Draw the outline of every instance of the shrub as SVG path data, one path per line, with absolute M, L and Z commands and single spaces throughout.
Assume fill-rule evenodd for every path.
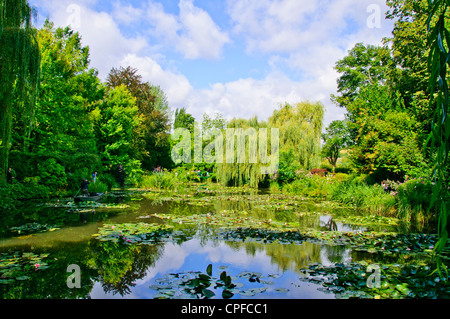
M 299 175 L 297 179 L 292 182 L 293 183 L 283 185 L 283 191 L 294 194 L 302 195 L 307 197 L 320 198 L 325 198 L 329 196 L 333 187 L 333 177 L 324 177 L 316 175 L 306 174 L 308 175 Z
M 39 183 L 39 177 L 35 177 L 31 178 L 25 178 L 24 183 L 14 182 L 12 184 L 0 183 L 0 209 L 5 209 L 10 208 L 15 206 L 16 202 L 20 200 L 41 199 L 48 199 L 50 193 L 49 189 L 45 186 Z
M 349 175 L 344 173 L 336 173 L 334 176 L 335 181 L 338 182 L 344 182 L 348 180 L 349 180 Z
M 397 212 L 399 217 L 408 220 L 417 219 L 415 220 L 423 221 L 426 217 L 425 215 L 429 208 L 432 194 L 432 185 L 430 181 L 425 180 L 413 179 L 406 182 L 398 186 L 396 199 L 397 203 Z
M 100 180 L 101 178 L 102 184 L 103 182 L 106 186 L 108 191 L 109 191 L 113 188 L 115 188 L 119 186 L 118 182 L 117 182 L 115 177 L 110 174 L 102 174 Z
M 394 210 L 395 204 L 395 197 L 388 193 L 385 193 L 383 189 L 380 185 L 368 185 L 362 182 L 358 179 L 350 180 L 338 183 L 332 192 L 331 198 L 343 204 L 360 209 L 366 210 L 372 213 L 388 215 L 391 215 Z
M 176 185 L 178 183 L 176 174 L 172 172 L 162 171 L 155 171 L 149 175 L 142 176 L 138 184 L 139 187 L 144 188 L 150 188 L 169 189 L 173 189 Z
M 95 183 L 91 182 L 90 183 L 88 186 L 88 191 L 91 193 L 104 193 L 109 190 L 107 184 L 104 183 L 98 179 L 97 179 Z
M 38 164 L 38 171 L 41 183 L 51 189 L 52 193 L 60 192 L 66 188 L 68 184 L 67 183 L 67 178 L 65 168 L 61 165 L 53 158 L 49 158 L 43 162 Z

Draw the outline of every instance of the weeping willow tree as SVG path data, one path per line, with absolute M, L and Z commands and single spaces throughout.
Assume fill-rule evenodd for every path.
M 30 7 L 27 0 L 0 0 L 0 171 L 3 179 L 8 166 L 9 151 L 11 147 L 12 124 L 13 114 L 16 112 L 22 119 L 26 118 L 31 127 L 31 120 L 33 115 L 35 94 L 38 85 L 40 65 L 40 53 L 38 44 L 36 40 L 36 30 L 31 23 L 37 16 L 36 11 Z M 30 128 L 27 132 L 23 132 L 23 136 L 29 134 Z
M 321 159 L 320 153 L 321 151 L 321 137 L 324 114 L 324 107 L 320 102 L 314 103 L 306 101 L 297 104 L 293 106 L 287 103 L 279 109 L 275 110 L 271 118 L 269 118 L 269 126 L 280 128 L 280 153 L 289 154 L 293 157 L 293 161 L 301 168 L 305 170 L 309 170 L 320 165 Z
M 224 137 L 226 146 L 226 159 L 220 164 L 216 165 L 217 177 L 222 184 L 228 186 L 237 186 L 246 184 L 255 188 L 266 182 L 277 173 L 279 166 L 280 152 L 293 157 L 293 162 L 298 167 L 308 170 L 318 166 L 320 162 L 322 124 L 324 115 L 324 106 L 320 103 L 301 102 L 293 106 L 286 104 L 274 112 L 267 122 L 259 121 L 256 117 L 250 120 L 240 119 L 233 119 L 228 125 L 227 132 Z
M 450 0 L 428 0 L 429 17 L 427 21 L 427 25 L 429 33 L 428 38 L 428 45 L 430 49 L 430 55 L 428 61 L 428 68 L 431 75 L 429 80 L 430 102 L 430 108 L 433 112 L 432 117 L 432 129 L 428 141 L 435 154 L 433 171 L 434 177 L 434 184 L 431 205 L 438 214 L 438 231 L 439 239 L 435 246 L 435 252 L 438 253 L 442 252 L 448 243 L 448 230 L 449 202 L 448 191 L 450 187 L 449 174 L 450 130 L 449 104 L 450 98 L 450 93 L 448 81 L 448 70 L 450 66 L 450 32 L 448 29 L 448 24 L 450 12 Z M 442 275 L 442 267 L 449 274 L 446 267 L 438 257 L 438 270 Z
M 278 162 L 277 154 L 278 150 L 274 140 L 277 136 L 273 134 L 269 128 L 267 122 L 260 121 L 255 117 L 249 120 L 243 119 L 234 119 L 229 122 L 226 130 L 222 131 L 221 138 L 223 139 L 224 151 L 225 156 L 216 165 L 216 175 L 219 182 L 225 186 L 237 186 L 248 185 L 253 188 L 256 188 L 267 179 L 270 172 L 270 167 L 277 166 Z

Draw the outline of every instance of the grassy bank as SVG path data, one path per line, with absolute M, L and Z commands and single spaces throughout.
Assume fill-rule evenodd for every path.
M 405 221 L 422 224 L 431 221 L 435 218 L 434 212 L 429 210 L 432 191 L 432 185 L 430 181 L 422 179 L 414 179 L 408 180 L 403 183 L 395 183 L 388 180 L 386 189 L 380 184 L 371 184 L 366 176 L 359 176 L 339 173 L 332 176 L 325 176 L 327 177 L 307 175 L 298 176 L 294 181 L 280 186 L 278 183 L 272 183 L 270 187 L 274 190 L 279 190 L 286 193 L 334 201 L 339 203 L 345 206 L 363 210 L 375 215 L 391 217 L 395 217 Z

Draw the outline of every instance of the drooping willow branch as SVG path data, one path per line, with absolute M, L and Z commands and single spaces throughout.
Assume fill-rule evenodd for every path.
M 0 166 L 1 180 L 5 174 L 8 164 L 9 150 L 11 146 L 12 124 L 13 112 L 16 110 L 31 122 L 34 108 L 34 101 L 36 94 L 39 80 L 40 64 L 40 54 L 39 47 L 36 40 L 36 31 L 32 25 L 33 18 L 36 18 L 36 11 L 30 7 L 27 0 L 0 0 L 0 143 Z M 27 135 L 26 131 L 23 135 Z
M 450 33 L 446 26 L 446 22 L 449 14 L 450 0 L 428 0 L 429 16 L 427 21 L 429 34 L 428 39 L 428 45 L 430 49 L 430 53 L 428 63 L 428 67 L 430 75 L 429 83 L 430 101 L 430 108 L 433 112 L 432 117 L 432 126 L 427 146 L 431 146 L 435 154 L 433 172 L 434 184 L 431 205 L 439 215 L 438 218 L 438 230 L 439 240 L 435 247 L 435 252 L 438 253 L 442 251 L 447 243 L 448 235 L 447 227 L 448 211 L 448 197 L 449 181 L 448 172 L 450 141 L 450 118 L 448 113 L 449 109 L 449 90 L 447 73 L 450 65 Z M 441 266 L 447 271 L 444 265 L 440 264 L 438 270 L 440 271 Z

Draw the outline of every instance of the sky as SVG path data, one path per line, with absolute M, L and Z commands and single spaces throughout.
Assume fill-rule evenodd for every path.
M 286 103 L 295 104 L 303 101 L 322 102 L 326 109 L 324 123 L 326 127 L 331 121 L 344 119 L 345 110 L 334 105 L 330 99 L 331 94 L 336 94 L 338 74 L 334 69 L 336 61 L 346 56 L 357 42 L 379 45 L 384 37 L 391 37 L 393 22 L 384 18 L 387 8 L 384 0 L 163 0 L 29 0 L 30 4 L 38 10 L 38 28 L 48 18 L 58 26 L 70 26 L 81 34 L 83 44 L 90 47 L 91 68 L 98 69 L 100 79 L 105 80 L 111 69 L 130 66 L 137 69 L 143 80 L 160 87 L 164 91 L 173 110 L 183 107 L 199 121 L 205 112 L 212 116 L 219 112 L 227 119 L 257 117 L 262 120 L 267 120 L 277 108 Z

